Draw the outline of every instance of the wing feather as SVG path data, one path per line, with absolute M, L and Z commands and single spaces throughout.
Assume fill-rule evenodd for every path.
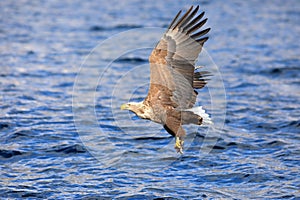
M 202 88 L 206 83 L 206 73 L 195 72 L 195 63 L 202 48 L 203 44 L 207 41 L 208 37 L 201 38 L 211 30 L 209 28 L 198 31 L 206 22 L 207 18 L 201 21 L 205 13 L 203 12 L 196 16 L 199 9 L 199 5 L 195 9 L 192 5 L 189 10 L 180 18 L 181 12 L 180 10 L 170 24 L 168 29 L 163 36 L 152 52 L 149 58 L 150 64 L 150 86 L 148 94 L 144 102 L 151 106 L 159 104 L 163 107 L 170 107 L 177 109 L 182 109 L 191 108 L 195 104 L 197 93 L 194 89 Z
M 186 31 L 187 27 L 188 28 L 194 27 L 192 26 L 196 23 L 204 16 L 205 12 L 203 12 L 196 17 L 184 27 L 183 31 Z
M 168 28 L 169 29 L 171 29 L 176 21 L 177 19 L 180 15 L 182 11 L 180 10 L 170 24 Z
M 182 22 L 181 26 L 183 29 L 194 16 L 195 16 L 199 9 L 199 5 L 198 5 L 189 16 L 187 16 L 185 20 Z
M 206 17 L 205 19 L 201 21 L 195 25 L 191 27 L 186 30 L 187 32 L 187 34 L 189 34 L 197 30 L 203 26 L 207 21 L 208 20 Z
M 194 39 L 196 39 L 203 36 L 209 32 L 210 30 L 210 28 L 206 28 L 208 29 L 203 30 L 192 35 L 190 36 Z
M 192 5 L 189 10 L 184 14 L 173 28 L 172 30 L 173 30 L 178 27 L 179 27 L 184 23 L 186 18 L 188 18 L 189 13 L 192 11 L 193 7 Z

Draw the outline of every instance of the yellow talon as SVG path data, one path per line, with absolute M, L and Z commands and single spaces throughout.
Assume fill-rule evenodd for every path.
M 183 143 L 185 142 L 178 137 L 176 137 L 175 146 L 176 151 L 180 153 L 181 154 L 183 154 Z

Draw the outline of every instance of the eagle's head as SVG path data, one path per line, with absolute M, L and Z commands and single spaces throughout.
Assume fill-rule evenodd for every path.
M 144 104 L 142 103 L 144 102 L 130 102 L 128 103 L 122 104 L 121 106 L 121 110 L 128 110 L 133 112 L 138 116 L 141 118 L 146 119 L 150 117 L 146 116 L 145 110 L 146 112 L 146 109 Z

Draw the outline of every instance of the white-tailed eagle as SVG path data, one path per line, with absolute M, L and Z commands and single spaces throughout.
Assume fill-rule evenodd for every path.
M 184 15 L 180 17 L 181 11 L 178 12 L 161 39 L 153 50 L 149 58 L 150 66 L 150 85 L 147 97 L 141 102 L 130 102 L 122 105 L 121 110 L 126 109 L 131 111 L 141 118 L 150 120 L 162 124 L 166 131 L 171 135 L 176 137 L 175 144 L 175 149 L 182 154 L 184 137 L 186 133 L 182 126 L 185 124 L 194 124 L 199 125 L 211 122 L 209 117 L 201 107 L 193 107 L 196 101 L 197 93 L 196 89 L 202 89 L 206 84 L 206 77 L 210 75 L 207 71 L 198 72 L 195 66 L 196 60 L 204 44 L 209 39 L 206 35 L 210 29 L 198 30 L 206 23 L 207 18 L 203 19 L 204 12 L 198 14 L 199 6 L 194 9 L 192 5 L 191 7 Z

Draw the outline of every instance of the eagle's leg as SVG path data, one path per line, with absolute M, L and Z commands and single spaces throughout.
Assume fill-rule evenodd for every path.
M 164 123 L 164 128 L 173 136 L 175 136 L 175 145 L 174 147 L 178 153 L 183 153 L 183 146 L 185 134 L 185 131 L 181 125 L 180 117 L 180 112 L 176 112 L 172 111 L 174 112 L 169 113 L 169 117 L 167 119 L 165 125 Z M 179 116 L 176 116 L 177 113 Z
M 184 140 L 180 137 L 176 136 L 175 143 L 175 148 L 178 153 L 183 154 L 183 148 Z

